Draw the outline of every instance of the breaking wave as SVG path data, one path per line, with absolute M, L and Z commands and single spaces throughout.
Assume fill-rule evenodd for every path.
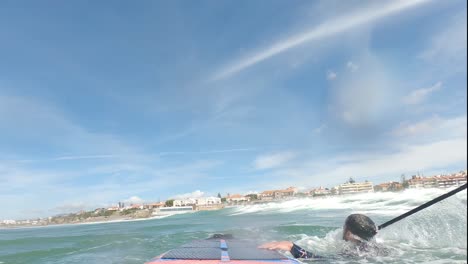
M 466 263 L 467 247 L 467 194 L 466 190 L 449 198 L 380 231 L 376 237 L 376 246 L 387 249 L 390 255 L 376 257 L 371 253 L 361 253 L 365 256 L 360 256 L 362 262 L 363 258 L 372 263 L 378 262 L 407 263 L 421 262 L 428 263 Z M 334 218 L 344 219 L 349 213 L 364 213 L 372 217 L 376 223 L 382 223 L 430 200 L 449 191 L 438 189 L 412 189 L 397 193 L 375 193 L 346 196 L 339 196 L 316 199 L 309 198 L 240 207 L 234 209 L 229 213 L 234 216 L 246 215 L 265 215 L 297 213 L 298 214 L 309 213 L 315 216 L 322 216 L 328 213 Z M 298 234 L 288 237 L 312 251 L 322 255 L 336 255 L 351 245 L 342 240 L 342 228 L 337 227 L 323 235 Z M 349 263 L 349 259 L 336 259 L 336 263 L 344 262 Z
M 399 193 L 387 192 L 380 192 L 360 194 L 345 196 L 335 196 L 320 198 L 307 198 L 278 202 L 274 202 L 233 208 L 230 215 L 256 214 L 254 213 L 267 214 L 288 213 L 303 210 L 319 211 L 328 210 L 348 210 L 358 213 L 366 213 L 376 215 L 385 215 L 389 216 L 401 214 L 419 205 L 447 192 L 447 190 L 437 189 L 408 189 Z M 466 205 L 466 191 L 457 194 L 455 200 Z

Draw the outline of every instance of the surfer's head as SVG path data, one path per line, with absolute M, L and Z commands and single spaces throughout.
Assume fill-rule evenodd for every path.
M 352 214 L 347 217 L 343 229 L 343 238 L 345 241 L 360 242 L 368 241 L 372 239 L 377 233 L 377 229 L 375 223 L 368 217 L 364 215 L 360 214 Z

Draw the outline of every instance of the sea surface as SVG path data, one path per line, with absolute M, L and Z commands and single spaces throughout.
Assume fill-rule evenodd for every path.
M 343 220 L 351 213 L 364 213 L 380 224 L 407 211 L 447 191 L 431 189 L 427 190 L 408 190 L 401 193 L 379 193 L 317 199 L 301 199 L 282 202 L 231 208 L 215 211 L 207 211 L 142 221 L 44 227 L 0 230 L 0 264 L 24 263 L 45 264 L 68 263 L 97 263 L 101 264 L 114 263 L 140 264 L 170 249 L 195 239 L 204 239 L 215 233 L 230 233 L 237 237 L 255 239 L 260 241 L 283 240 L 291 240 L 313 252 L 330 258 L 324 263 L 467 263 L 467 193 L 464 191 L 383 230 L 376 236 L 376 244 L 389 252 L 387 256 L 380 256 L 373 253 L 360 252 L 357 257 L 347 257 L 340 253 L 351 245 L 341 240 Z

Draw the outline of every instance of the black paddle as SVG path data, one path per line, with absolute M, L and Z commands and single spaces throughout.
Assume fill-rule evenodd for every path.
M 467 188 L 467 184 L 465 184 L 447 193 L 442 195 L 411 210 L 382 224 L 378 226 L 378 230 L 380 230 L 407 217 L 434 204 L 443 200 Z

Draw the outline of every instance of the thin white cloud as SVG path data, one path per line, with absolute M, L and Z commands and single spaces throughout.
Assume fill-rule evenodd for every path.
M 332 176 L 345 175 L 357 175 L 360 177 L 371 177 L 380 175 L 391 174 L 398 175 L 405 172 L 413 173 L 417 171 L 427 171 L 433 169 L 449 166 L 464 162 L 466 165 L 467 155 L 466 150 L 467 142 L 467 138 L 458 138 L 430 143 L 405 147 L 396 153 L 371 157 L 369 160 L 364 160 L 354 163 L 343 165 L 331 171 L 328 175 Z
M 118 136 L 111 134 L 89 132 L 86 128 L 68 118 L 64 114 L 60 109 L 55 108 L 52 104 L 26 97 L 14 96 L 6 96 L 0 95 L 0 128 L 5 137 L 10 137 L 19 140 L 24 144 L 37 144 L 37 142 L 47 143 L 52 146 L 60 146 L 61 151 L 65 153 L 106 153 L 106 155 L 134 157 L 139 157 L 141 156 L 137 153 L 141 151 L 133 145 L 129 145 L 122 141 Z M 59 157 L 55 160 L 75 159 L 74 155 L 64 157 Z M 77 159 L 90 158 L 93 156 L 76 156 Z
M 87 155 L 85 156 L 65 156 L 53 158 L 50 160 L 57 160 L 55 161 L 66 160 L 74 160 L 91 159 L 105 159 L 118 157 L 115 155 Z
M 391 153 L 375 153 L 359 154 L 357 158 L 353 158 L 348 160 L 343 160 L 339 158 L 318 161 L 316 160 L 310 160 L 302 167 L 289 168 L 277 171 L 273 174 L 281 176 L 279 181 L 269 181 L 268 183 L 272 185 L 288 185 L 299 184 L 309 186 L 313 186 L 319 183 L 325 186 L 332 186 L 344 182 L 350 177 L 354 177 L 360 179 L 398 180 L 399 175 L 403 173 L 410 175 L 417 172 L 427 172 L 455 166 L 459 169 L 467 168 L 467 154 L 466 150 L 467 142 L 467 138 L 455 138 L 428 143 L 402 146 L 397 150 Z
M 413 137 L 415 136 L 420 138 L 427 135 L 432 138 L 448 137 L 446 136 L 457 137 L 461 137 L 467 133 L 467 116 L 461 116 L 452 118 L 444 119 L 436 115 L 435 116 L 416 122 L 411 123 L 407 122 L 402 123 L 391 132 L 392 135 L 396 137 Z
M 20 167 L 22 164 L 11 164 L 11 166 L 0 161 L 0 200 L 14 201 L 3 207 L 3 213 L 0 217 L 6 217 L 15 219 L 48 216 L 46 208 L 55 208 L 50 213 L 59 213 L 55 207 L 63 205 L 77 205 L 86 204 L 86 211 L 99 207 L 115 204 L 124 197 L 131 197 L 137 195 L 147 201 L 156 201 L 160 198 L 165 199 L 167 195 L 173 193 L 169 190 L 177 189 L 182 185 L 191 184 L 195 186 L 202 181 L 206 181 L 210 176 L 207 171 L 220 163 L 216 161 L 200 161 L 182 164 L 176 164 L 169 167 L 151 166 L 151 164 L 133 163 L 124 164 L 118 163 L 112 163 L 101 166 L 82 169 L 66 168 L 54 171 L 47 171 L 41 168 Z M 99 184 L 87 185 L 76 185 L 72 183 L 79 177 L 84 178 L 94 177 L 97 175 L 101 175 Z M 44 208 L 44 212 L 39 215 L 30 210 L 33 207 Z M 126 172 L 120 177 L 109 176 L 109 174 L 118 174 L 122 169 Z M 141 196 L 142 192 L 147 196 Z
M 137 196 L 133 196 L 129 197 L 130 198 L 124 200 L 125 203 L 134 204 L 141 204 L 145 201 L 144 200 Z
M 404 123 L 400 124 L 397 128 L 392 131 L 392 135 L 400 137 L 405 136 L 413 136 L 431 132 L 434 127 L 438 127 L 442 121 L 438 116 L 433 116 L 435 117 L 414 123 Z
M 296 156 L 294 153 L 290 152 L 279 152 L 281 153 L 276 153 L 272 154 L 264 155 L 257 157 L 254 162 L 254 167 L 259 170 L 275 168 L 275 167 L 279 167 L 283 165 L 292 159 Z
M 314 129 L 313 131 L 315 134 L 319 134 L 323 132 L 323 130 L 327 128 L 327 125 L 326 124 L 322 124 L 322 125 Z
M 53 209 L 51 210 L 54 212 L 62 214 L 65 213 L 75 213 L 86 209 L 87 205 L 85 203 L 79 202 L 77 203 L 64 203 L 60 205 Z
M 174 195 L 172 198 L 177 199 L 197 198 L 202 197 L 206 194 L 205 193 L 199 190 L 198 190 L 188 193 Z
M 358 65 L 355 63 L 351 61 L 348 61 L 346 65 L 346 67 L 347 67 L 349 71 L 354 72 L 358 70 L 359 69 L 359 65 Z
M 413 91 L 409 94 L 404 97 L 403 96 L 402 102 L 407 105 L 416 105 L 421 103 L 431 94 L 436 91 L 440 90 L 442 87 L 442 82 L 438 82 L 431 86 L 432 87 L 418 89 Z
M 326 75 L 327 80 L 331 81 L 336 79 L 337 77 L 337 73 L 333 71 L 328 71 L 327 73 L 327 77 Z
M 67 118 L 61 111 L 50 104 L 32 98 L 0 95 L 0 128 L 4 136 L 32 146 L 38 143 L 58 148 L 52 152 L 73 153 L 96 153 L 100 155 L 72 155 L 41 159 L 30 159 L 30 163 L 17 161 L 30 158 L 23 158 L 22 153 L 0 153 L 4 157 L 0 162 L 0 200 L 18 201 L 4 206 L 2 216 L 16 218 L 46 216 L 47 210 L 42 215 L 35 215 L 31 208 L 35 207 L 48 208 L 55 208 L 65 201 L 69 204 L 86 204 L 88 210 L 98 205 L 114 204 L 123 198 L 144 193 L 157 192 L 168 196 L 168 191 L 182 184 L 194 184 L 207 177 L 211 168 L 218 166 L 221 162 L 214 160 L 205 160 L 167 165 L 159 163 L 158 156 L 142 151 L 141 146 L 127 144 L 116 135 L 90 132 L 80 125 Z M 66 167 L 48 168 L 41 166 L 35 166 L 34 162 L 67 161 L 74 160 L 93 161 L 86 165 L 81 162 L 70 164 Z M 89 185 L 75 184 L 85 179 L 89 179 L 99 177 L 100 184 Z M 212 150 L 213 153 L 223 151 L 242 151 L 238 149 Z M 146 199 L 156 199 L 147 195 Z
M 455 167 L 455 170 L 466 169 L 467 163 L 467 115 L 449 118 L 444 118 L 437 116 L 422 120 L 413 124 L 407 123 L 392 131 L 388 138 L 389 147 L 371 151 L 356 151 L 349 153 L 338 153 L 333 157 L 316 159 L 316 157 L 305 158 L 303 162 L 294 164 L 294 166 L 287 166 L 271 172 L 270 179 L 279 179 L 261 183 L 270 186 L 285 186 L 297 184 L 309 186 L 314 186 L 318 183 L 327 186 L 331 186 L 344 182 L 350 177 L 380 181 L 391 180 L 397 180 L 402 173 L 409 175 L 418 172 L 429 173 Z
M 46 159 L 22 159 L 16 160 L 12 159 L 4 160 L 9 162 L 28 163 L 37 163 L 41 162 L 60 161 L 67 161 L 82 160 L 103 159 L 109 159 L 121 157 L 123 156 L 111 155 L 77 155 L 75 156 L 63 156 Z
M 331 98 L 329 109 L 332 113 L 339 121 L 356 128 L 363 127 L 367 127 L 370 125 L 377 125 L 386 119 L 392 111 L 388 110 L 395 106 L 392 102 L 393 98 L 396 94 L 393 75 L 377 57 L 369 53 L 364 53 L 358 57 L 360 71 L 352 72 L 351 70 L 345 71 L 340 75 L 340 78 L 332 82 L 330 89 Z M 357 67 L 355 63 L 352 63 L 352 67 Z
M 374 8 L 365 10 L 361 12 L 327 21 L 310 30 L 277 42 L 270 46 L 248 57 L 242 59 L 222 69 L 210 79 L 215 80 L 223 79 L 276 55 L 310 41 L 317 40 L 335 35 L 380 19 L 387 17 L 428 2 L 430 0 L 405 0 L 403 1 L 391 1 L 383 7 L 378 9 Z
M 165 152 L 161 152 L 158 154 L 162 156 L 171 155 L 181 155 L 200 154 L 216 154 L 221 153 L 240 152 L 248 152 L 258 150 L 255 148 L 235 148 L 231 149 L 220 149 L 216 150 L 198 151 L 183 151 Z
M 451 67 L 458 66 L 453 64 L 463 63 L 466 67 L 467 45 L 467 21 L 466 10 L 462 11 L 447 22 L 440 31 L 435 34 L 429 42 L 429 44 L 425 50 L 420 54 L 420 58 L 433 63 L 446 65 L 447 62 Z

